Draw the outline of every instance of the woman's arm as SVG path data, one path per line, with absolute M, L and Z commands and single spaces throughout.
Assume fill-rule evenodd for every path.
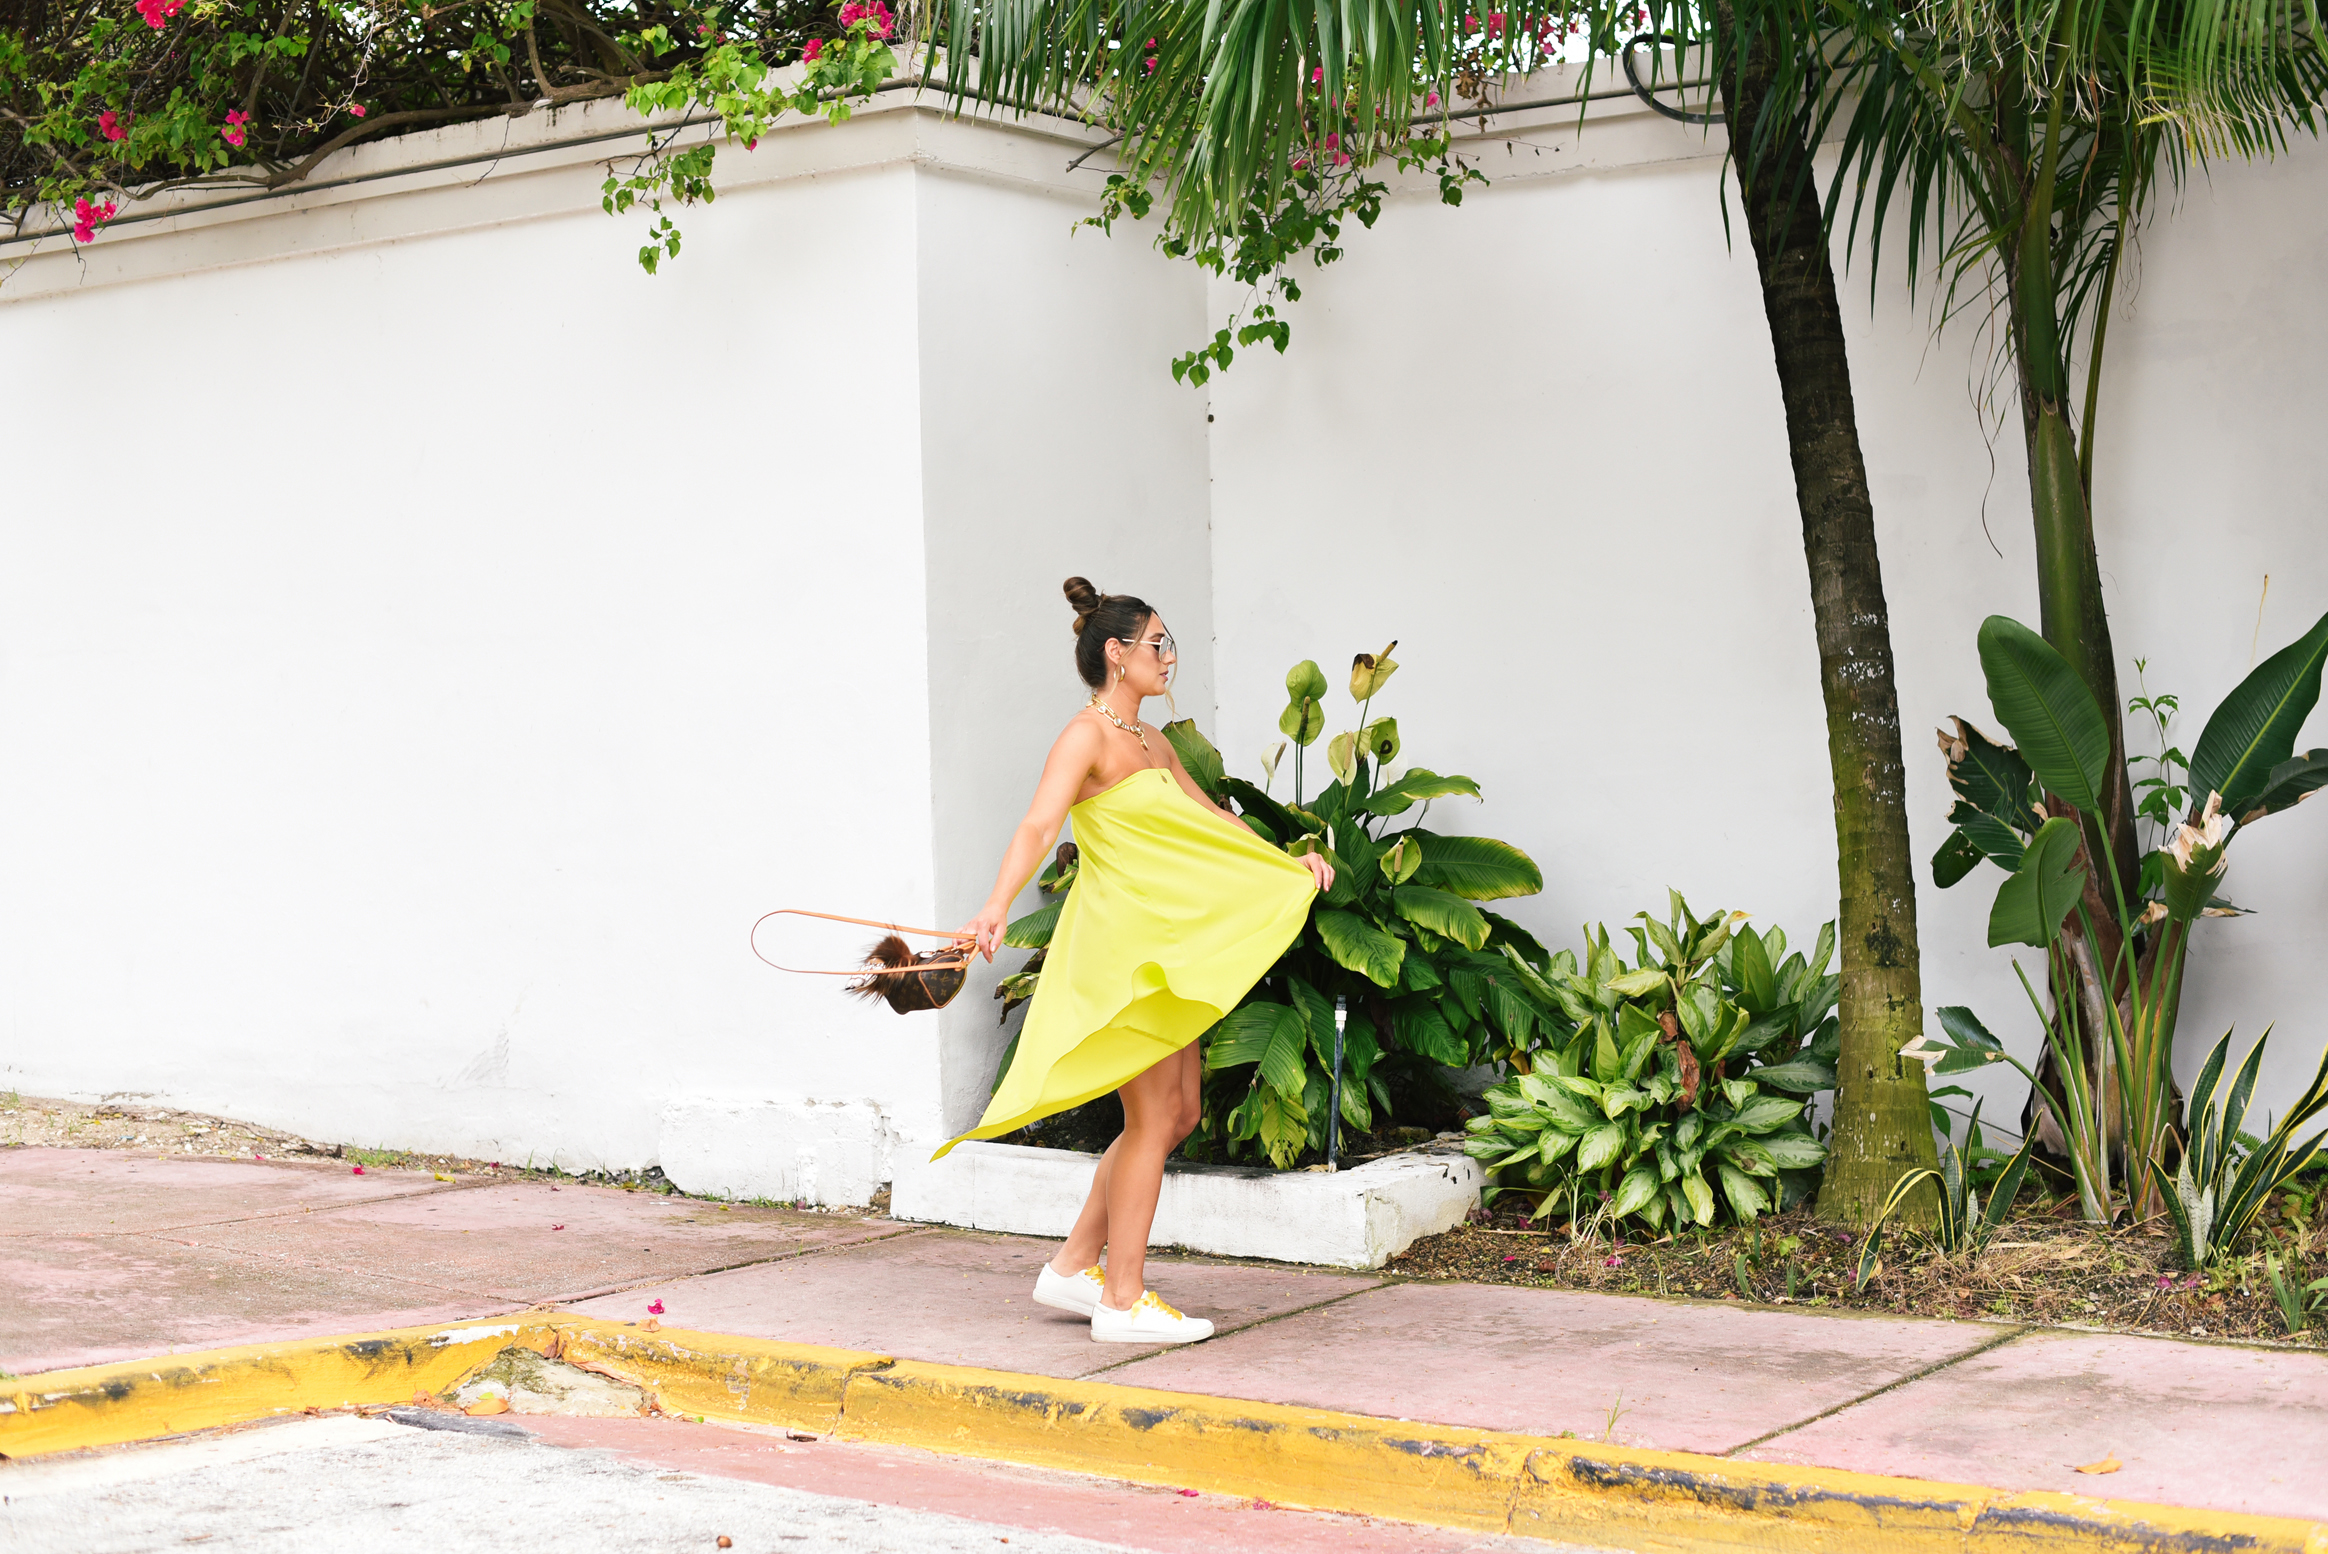
M 1083 783 L 1102 752 L 1102 732 L 1092 720 L 1077 716 L 1055 743 L 1048 757 L 1032 802 L 1006 850 L 992 893 L 979 913 L 959 930 L 991 962 L 1007 923 L 1010 906 L 1048 853 Z

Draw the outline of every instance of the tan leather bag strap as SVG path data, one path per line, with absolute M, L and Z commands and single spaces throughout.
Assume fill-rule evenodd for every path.
M 947 965 L 948 961 L 924 962 L 904 967 L 886 968 L 861 967 L 847 970 L 832 970 L 788 967 L 776 962 L 758 950 L 756 940 L 758 928 L 773 916 L 794 915 L 885 929 L 891 932 L 950 940 L 957 948 L 975 943 L 970 936 L 951 931 L 933 930 L 804 909 L 775 909 L 756 920 L 751 931 L 751 945 L 754 955 L 776 969 L 799 974 L 835 975 L 861 978 L 884 975 L 911 974 Z M 969 956 L 964 949 L 955 963 L 966 964 Z

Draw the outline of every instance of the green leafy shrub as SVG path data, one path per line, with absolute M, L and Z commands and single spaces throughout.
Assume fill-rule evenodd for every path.
M 1535 1054 L 1529 1070 L 1486 1092 L 1489 1114 L 1471 1121 L 1466 1149 L 1495 1175 L 1488 1195 L 1531 1197 L 1530 1219 L 1564 1211 L 1588 1234 L 1635 1224 L 1654 1230 L 1746 1221 L 1808 1195 L 1826 1151 L 1808 1128 L 1809 1096 L 1834 1084 L 1839 980 L 1825 971 L 1834 953 L 1834 924 L 1823 927 L 1811 956 L 1788 955 L 1782 929 L 1759 935 L 1739 912 L 1696 918 L 1676 892 L 1666 922 L 1640 912 L 1633 966 L 1617 955 L 1605 925 L 1588 938 L 1584 960 L 1565 950 L 1540 969 L 1514 953 L 1506 961 L 1531 999 L 1559 1010 L 1572 1034 Z
M 2253 1226 L 2272 1196 L 2296 1180 L 2328 1151 L 2328 1132 L 2298 1142 L 2295 1133 L 2328 1108 L 2328 1050 L 2313 1080 L 2261 1141 L 2241 1132 L 2269 1036 L 2268 1029 L 2247 1055 L 2220 1106 L 2215 1099 L 2227 1058 L 2230 1033 L 2217 1040 L 2201 1070 L 2188 1104 L 2188 1141 L 2171 1179 L 2154 1156 L 2144 1162 L 2172 1220 L 2189 1266 L 2197 1270 L 2232 1250 Z

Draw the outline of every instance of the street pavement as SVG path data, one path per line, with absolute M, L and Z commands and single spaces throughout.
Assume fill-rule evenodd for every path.
M 423 1413 L 404 1417 L 295 1419 L 171 1441 L 0 1466 L 0 1550 L 111 1554 L 214 1547 L 244 1554 L 365 1554 L 396 1549 L 449 1554 L 657 1554 L 731 1547 L 735 1554 L 829 1550 L 861 1554 L 1019 1554 L 1091 1554 L 1127 1550 L 1174 1554 L 1427 1554 L 1561 1553 L 1563 1545 L 1260 1506 L 1256 1503 L 949 1458 L 663 1419 L 482 1419 Z
M 1776 1307 L 1399 1280 L 1335 1270 L 1196 1257 L 1152 1257 L 1152 1282 L 1168 1300 L 1219 1323 L 1221 1337 L 1180 1350 L 1092 1345 L 1082 1323 L 1026 1298 L 1052 1242 L 907 1225 L 876 1217 L 733 1205 L 562 1183 L 368 1170 L 333 1164 L 244 1163 L 69 1149 L 0 1150 L 0 1369 L 21 1374 L 203 1348 L 495 1316 L 537 1305 L 638 1322 L 659 1302 L 664 1325 L 1000 1369 L 1737 1458 L 2328 1521 L 2328 1354 L 1981 1322 L 1887 1319 Z M 527 1421 L 527 1429 L 612 1428 L 627 1421 Z M 2099 1481 L 2075 1468 L 2113 1456 L 2123 1467 Z

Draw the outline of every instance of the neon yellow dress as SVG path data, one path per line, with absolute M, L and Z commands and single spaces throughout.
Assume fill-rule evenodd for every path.
M 1126 778 L 1070 810 L 1079 857 L 1078 874 L 1061 911 L 1011 1067 L 977 1127 L 939 1149 L 935 1160 L 963 1140 L 996 1137 L 1109 1092 L 1194 1040 L 1231 1010 L 1299 935 L 1316 889 L 1308 868 L 1243 827 L 1232 830 L 1187 795 L 1167 768 L 1150 768 Z

